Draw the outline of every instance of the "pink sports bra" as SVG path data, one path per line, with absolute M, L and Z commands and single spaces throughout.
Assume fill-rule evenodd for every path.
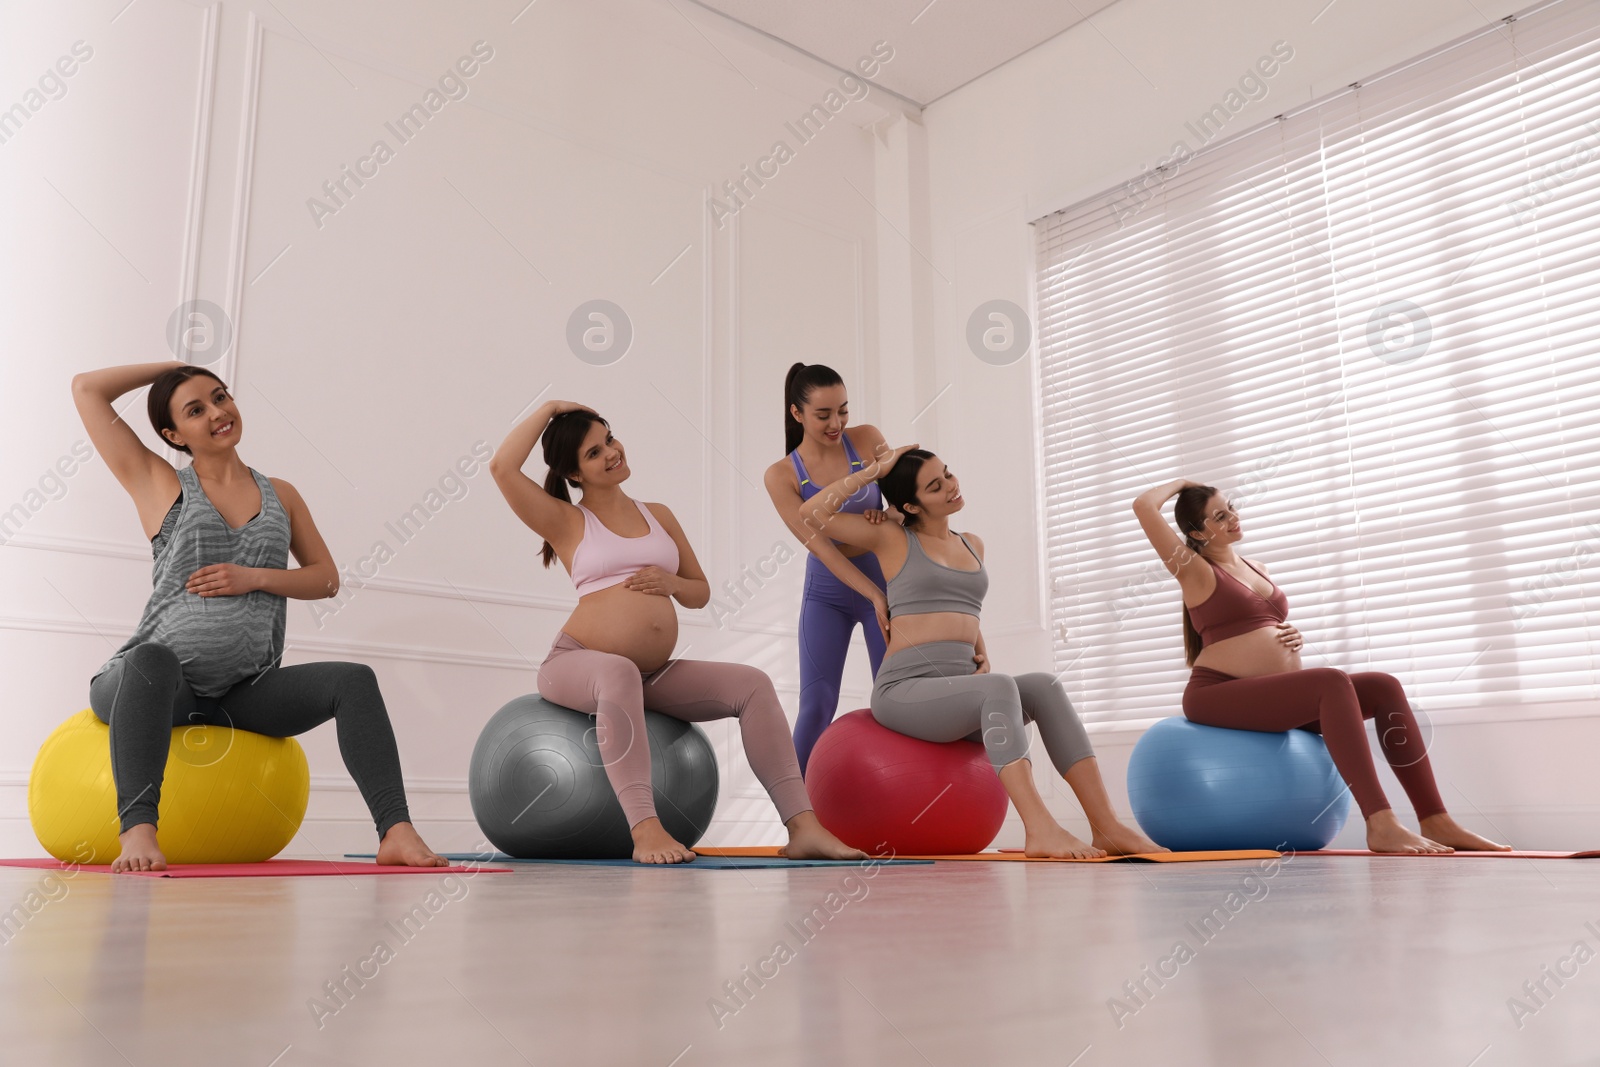
M 580 597 L 621 583 L 646 566 L 656 566 L 674 575 L 679 567 L 679 552 L 673 539 L 644 504 L 634 501 L 647 520 L 650 532 L 640 537 L 623 537 L 606 528 L 595 515 L 581 504 L 577 505 L 584 514 L 585 534 L 573 554 L 571 577 Z
M 1261 628 L 1276 626 L 1286 620 L 1288 612 L 1287 596 L 1274 582 L 1272 596 L 1267 599 L 1212 561 L 1207 559 L 1217 573 L 1216 587 L 1207 600 L 1188 609 L 1190 620 L 1205 646 Z M 1245 561 L 1259 576 L 1260 571 Z M 1224 575 L 1230 584 L 1221 580 Z

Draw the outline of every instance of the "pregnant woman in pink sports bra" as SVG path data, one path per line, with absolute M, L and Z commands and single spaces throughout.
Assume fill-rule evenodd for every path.
M 791 858 L 865 859 L 864 853 L 844 845 L 817 821 L 803 783 L 786 718 L 768 675 L 749 665 L 670 658 L 677 639 L 677 617 L 671 599 L 693 609 L 709 602 L 709 584 L 677 520 L 665 505 L 639 503 L 620 488 L 630 475 L 625 452 L 606 421 L 587 406 L 555 400 L 540 407 L 505 438 L 489 464 L 495 481 L 516 515 L 545 540 L 541 555 L 546 568 L 559 557 L 579 591 L 579 603 L 557 636 L 537 675 L 540 694 L 549 701 L 596 716 L 599 752 L 632 831 L 635 861 L 666 864 L 693 860 L 696 855 L 666 832 L 654 809 L 645 709 L 694 723 L 736 716 L 749 764 L 769 794 L 790 834 L 784 854 Z M 540 439 L 548 472 L 542 487 L 521 471 Z M 581 489 L 581 503 L 572 504 L 567 487 Z
M 1303 642 L 1298 630 L 1287 622 L 1288 599 L 1262 568 L 1234 551 L 1242 536 L 1238 512 L 1216 488 L 1180 479 L 1144 492 L 1132 506 L 1149 540 L 1182 588 L 1186 662 L 1194 669 L 1182 700 L 1186 718 L 1210 726 L 1273 732 L 1299 728 L 1320 734 L 1365 818 L 1368 848 L 1375 852 L 1439 852 L 1508 849 L 1463 828 L 1447 813 L 1434 778 L 1422 735 L 1398 679 L 1381 672 L 1349 673 L 1331 668 L 1302 669 L 1300 652 Z M 1379 782 L 1363 723 L 1375 718 L 1382 751 L 1415 808 L 1422 834 L 1410 832 L 1396 818 Z M 1161 516 L 1161 506 L 1175 495 L 1176 533 Z

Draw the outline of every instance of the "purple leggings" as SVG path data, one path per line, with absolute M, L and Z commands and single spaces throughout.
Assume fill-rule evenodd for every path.
M 1209 726 L 1271 732 L 1302 729 L 1322 735 L 1333 761 L 1366 818 L 1390 807 L 1378 778 L 1364 726 L 1364 719 L 1375 718 L 1381 749 L 1421 819 L 1446 811 L 1435 782 L 1424 739 L 1398 679 L 1375 671 L 1348 674 L 1333 668 L 1315 668 L 1240 679 L 1209 668 L 1195 667 L 1182 698 L 1183 712 L 1190 721 Z
M 794 745 L 802 774 L 820 734 L 830 725 L 837 712 L 843 671 L 852 633 L 857 624 L 862 627 L 873 675 L 878 675 L 886 645 L 871 602 L 835 577 L 815 555 L 808 555 L 799 627 L 800 675 L 800 711 L 794 730 Z M 870 580 L 883 589 L 885 582 L 876 556 L 869 552 L 848 559 Z
M 625 656 L 588 649 L 562 630 L 538 670 L 538 693 L 550 702 L 596 716 L 598 745 L 609 781 L 617 795 L 631 828 L 656 814 L 650 777 L 651 763 L 644 714 L 646 708 L 690 723 L 737 717 L 748 762 L 773 801 L 783 822 L 812 808 L 797 763 L 786 718 L 768 675 L 746 664 L 673 659 L 647 674 Z

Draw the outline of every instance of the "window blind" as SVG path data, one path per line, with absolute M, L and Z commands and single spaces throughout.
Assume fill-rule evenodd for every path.
M 1177 715 L 1184 681 L 1179 592 L 1135 522 L 1130 503 L 1143 490 L 1181 475 L 1221 488 L 1242 506 L 1243 556 L 1266 563 L 1291 600 L 1290 620 L 1305 634 L 1304 665 L 1394 672 L 1421 711 L 1595 699 L 1600 609 L 1600 246 L 1593 235 L 1600 212 L 1600 4 L 1564 1 L 1538 9 L 1209 148 L 1142 183 L 1148 198 L 1135 204 L 1124 186 L 1036 222 L 1038 334 L 1050 599 L 1060 676 L 1089 721 Z

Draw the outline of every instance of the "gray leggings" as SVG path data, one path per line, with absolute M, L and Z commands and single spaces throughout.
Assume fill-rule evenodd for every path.
M 252 681 L 239 682 L 217 699 L 197 697 L 185 680 L 178 656 L 161 643 L 149 642 L 135 646 L 91 682 L 91 706 L 96 716 L 109 725 L 112 765 L 122 832 L 142 823 L 156 824 L 172 729 L 194 724 L 224 725 L 272 737 L 294 736 L 335 718 L 341 754 L 374 819 L 380 839 L 395 823 L 410 822 L 394 735 L 373 671 L 363 663 L 327 662 L 270 668 Z
M 1064 775 L 1075 763 L 1094 755 L 1088 736 L 1060 683 L 1050 674 L 1037 672 L 1013 676 L 993 673 L 975 674 L 974 646 L 965 642 L 943 641 L 920 644 L 899 652 L 883 661 L 870 702 L 873 719 L 889 729 L 927 741 L 946 742 L 962 739 L 982 742 L 996 771 L 1029 754 L 1028 722 L 1036 723 L 1055 769 Z

